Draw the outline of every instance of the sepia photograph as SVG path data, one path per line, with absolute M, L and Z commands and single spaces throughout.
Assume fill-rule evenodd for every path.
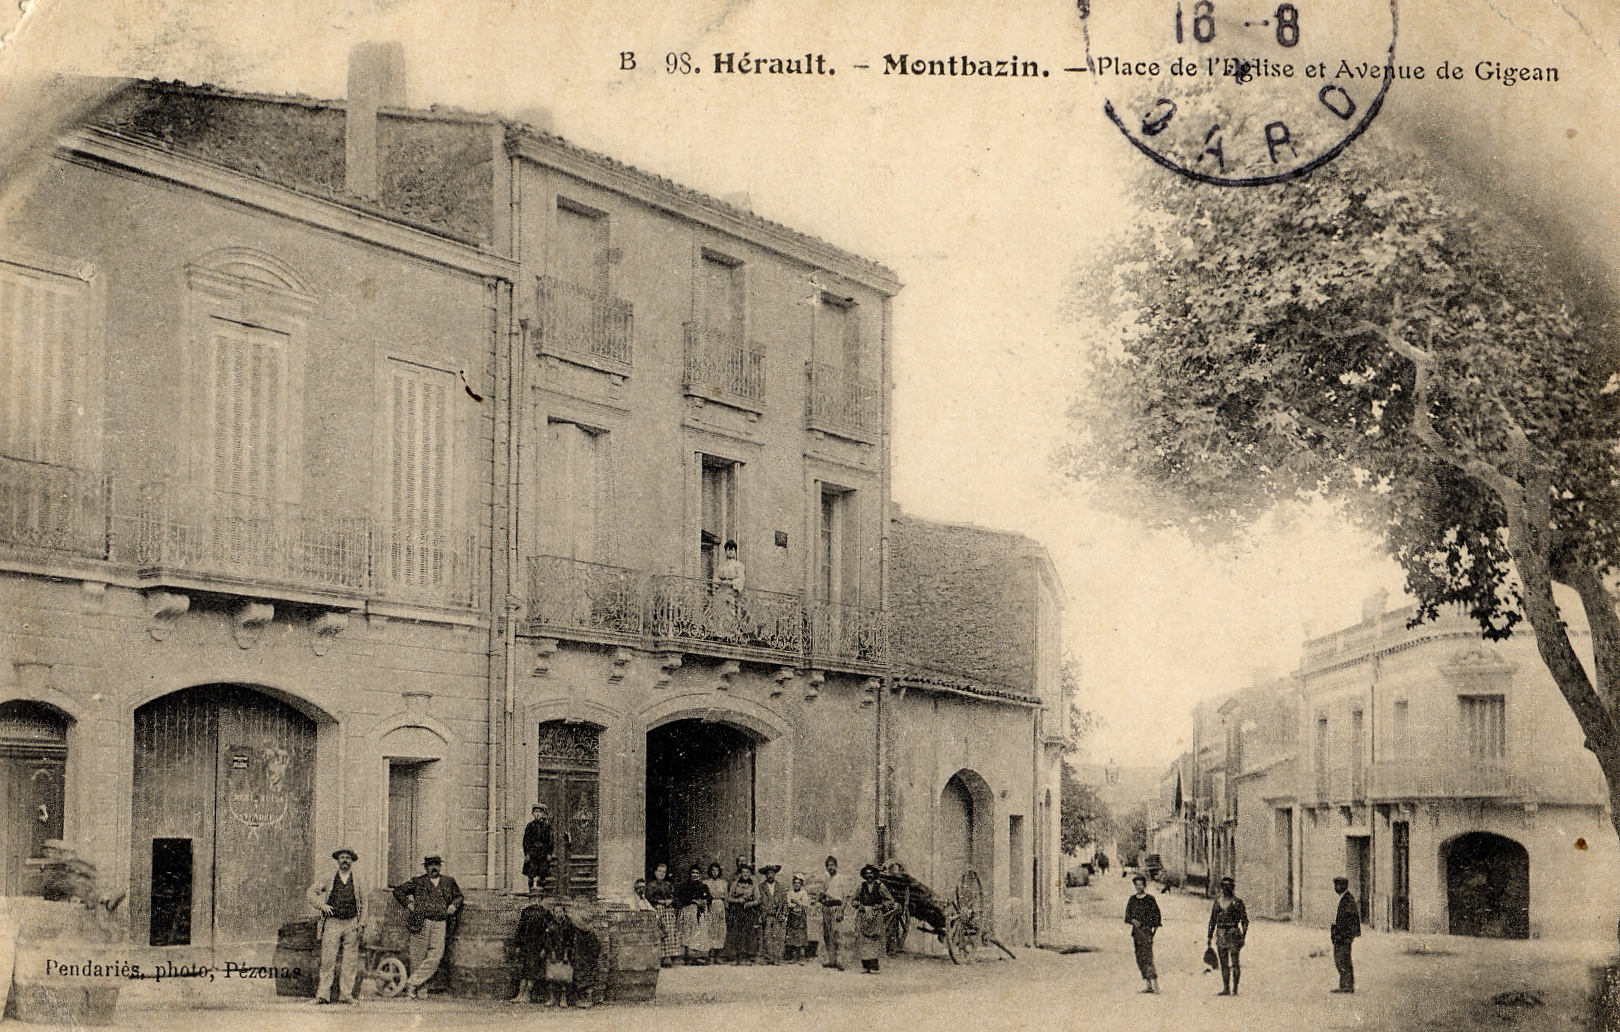
M 0 1024 L 205 1032 L 496 1028 L 1147 1030 L 1620 1030 L 1620 8 L 1600 0 L 465 0 L 8 0 L 0 26 Z

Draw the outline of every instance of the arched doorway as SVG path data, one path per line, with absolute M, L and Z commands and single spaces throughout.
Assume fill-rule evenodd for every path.
M 951 899 L 965 872 L 973 870 L 980 881 L 986 907 L 990 905 L 994 880 L 995 848 L 994 842 L 992 792 L 982 777 L 973 771 L 964 769 L 953 774 L 941 791 L 937 829 L 938 883 L 935 887 Z
M 755 834 L 755 774 L 756 740 L 750 733 L 727 723 L 682 718 L 650 729 L 647 736 L 647 769 L 645 860 L 647 868 L 658 862 L 668 862 L 673 877 L 683 878 L 687 867 L 720 859 L 729 877 L 736 855 L 752 859 Z
M 311 848 L 314 809 L 316 722 L 290 705 L 244 685 L 206 685 L 168 694 L 139 707 L 134 716 L 130 913 L 135 940 L 155 946 L 216 946 L 273 943 L 278 925 L 307 911 L 304 895 L 312 877 Z
M 565 896 L 581 895 L 594 896 L 598 883 L 599 841 L 599 787 L 600 771 L 598 727 L 577 722 L 547 721 L 538 726 L 537 750 L 538 768 L 537 801 L 547 807 L 551 822 L 556 860 L 544 888 Z
M 1445 872 L 1450 934 L 1526 940 L 1529 936 L 1529 858 L 1525 848 L 1513 840 L 1490 833 L 1474 832 L 1459 836 L 1446 844 L 1442 851 Z
M 0 703 L 0 865 L 0 895 L 38 895 L 41 891 L 39 866 L 29 862 L 43 857 L 45 842 L 64 837 L 64 776 L 66 767 L 69 718 L 54 708 L 31 700 Z

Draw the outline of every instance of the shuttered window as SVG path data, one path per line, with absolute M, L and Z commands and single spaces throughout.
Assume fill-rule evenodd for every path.
M 0 262 L 0 454 L 20 459 L 62 465 L 92 465 L 95 444 L 90 419 L 94 416 L 95 370 L 91 361 L 91 286 L 83 280 Z
M 452 459 L 450 402 L 453 388 L 453 374 L 397 360 L 389 360 L 390 451 L 389 460 L 389 507 L 391 542 L 387 557 L 391 578 L 396 584 L 430 587 L 444 585 L 450 577 L 453 552 L 449 526 L 450 502 L 448 473 Z
M 213 344 L 212 395 L 213 399 L 212 486 L 218 501 L 227 498 L 285 501 L 292 482 L 287 446 L 290 397 L 288 387 L 288 335 L 217 318 L 209 320 Z
M 614 558 L 611 444 L 609 433 L 565 421 L 550 421 L 546 429 L 544 493 L 541 533 L 545 536 L 544 553 L 589 562 L 610 562 Z
M 1460 696 L 1461 720 L 1469 759 L 1477 761 L 1495 761 L 1505 758 L 1505 698 L 1500 695 Z

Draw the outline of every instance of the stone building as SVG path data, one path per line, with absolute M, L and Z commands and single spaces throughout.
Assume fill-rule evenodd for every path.
M 1595 759 L 1584 750 L 1578 725 L 1540 660 L 1528 629 L 1499 644 L 1484 641 L 1474 624 L 1456 613 L 1410 629 L 1411 610 L 1384 613 L 1381 599 L 1373 599 L 1358 625 L 1307 642 L 1298 674 L 1238 693 L 1222 711 L 1230 741 L 1228 776 L 1235 789 L 1233 869 L 1255 912 L 1327 925 L 1334 914 L 1333 876 L 1347 875 L 1369 925 L 1375 929 L 1512 938 L 1609 939 L 1619 913 L 1608 888 L 1620 873 L 1620 854 L 1606 810 L 1606 787 Z
M 1070 705 L 1061 674 L 1061 587 L 1045 547 L 1022 535 L 920 519 L 896 511 L 890 521 L 892 561 L 889 601 L 895 672 L 894 690 L 885 703 L 885 757 L 890 779 L 886 822 L 888 851 L 937 891 L 952 892 L 970 869 L 983 885 L 998 934 L 1007 942 L 1032 942 L 1058 918 L 1053 909 L 1063 873 L 1060 865 L 1061 769 Z
M 982 675 L 1016 694 L 904 688 L 888 655 L 890 301 L 900 286 L 890 270 L 753 214 L 570 144 L 542 128 L 454 110 L 408 110 L 399 48 L 358 47 L 346 102 L 243 94 L 176 84 L 64 81 L 76 113 L 28 175 L 9 181 L 0 273 L 0 759 L 8 794 L 0 825 L 6 894 L 34 893 L 43 841 L 65 837 L 99 867 L 104 887 L 129 890 L 129 941 L 174 950 L 266 951 L 331 849 L 349 844 L 374 882 L 397 883 L 434 851 L 466 888 L 521 886 L 519 838 L 533 802 L 549 803 L 560 861 L 554 891 L 622 897 L 647 866 L 745 857 L 815 870 L 830 852 L 855 864 L 884 855 L 889 825 L 917 835 L 942 816 L 939 785 L 923 798 L 892 790 L 883 749 L 901 746 L 905 762 L 991 772 L 1002 795 L 978 812 L 1023 821 L 1020 851 L 999 853 L 993 890 L 1032 914 L 1048 816 L 1034 774 L 990 762 L 1009 740 L 1035 765 L 1045 749 L 1046 656 L 1057 647 L 1050 566 L 1022 581 L 1021 631 L 1001 641 L 1028 654 Z M 917 749 L 899 717 L 932 692 L 989 728 L 985 737 Z

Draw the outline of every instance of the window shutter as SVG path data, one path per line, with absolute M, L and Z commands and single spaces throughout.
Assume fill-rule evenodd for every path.
M 90 295 L 87 282 L 0 263 L 0 452 L 18 458 L 69 466 L 93 451 L 80 415 L 81 407 L 88 416 L 91 389 L 85 358 L 88 336 Z
M 448 565 L 450 560 L 448 479 L 451 445 L 449 429 L 450 373 L 392 360 L 390 372 L 390 474 L 389 509 L 391 545 L 389 559 L 391 577 L 396 583 L 429 588 L 447 583 L 451 575 Z

